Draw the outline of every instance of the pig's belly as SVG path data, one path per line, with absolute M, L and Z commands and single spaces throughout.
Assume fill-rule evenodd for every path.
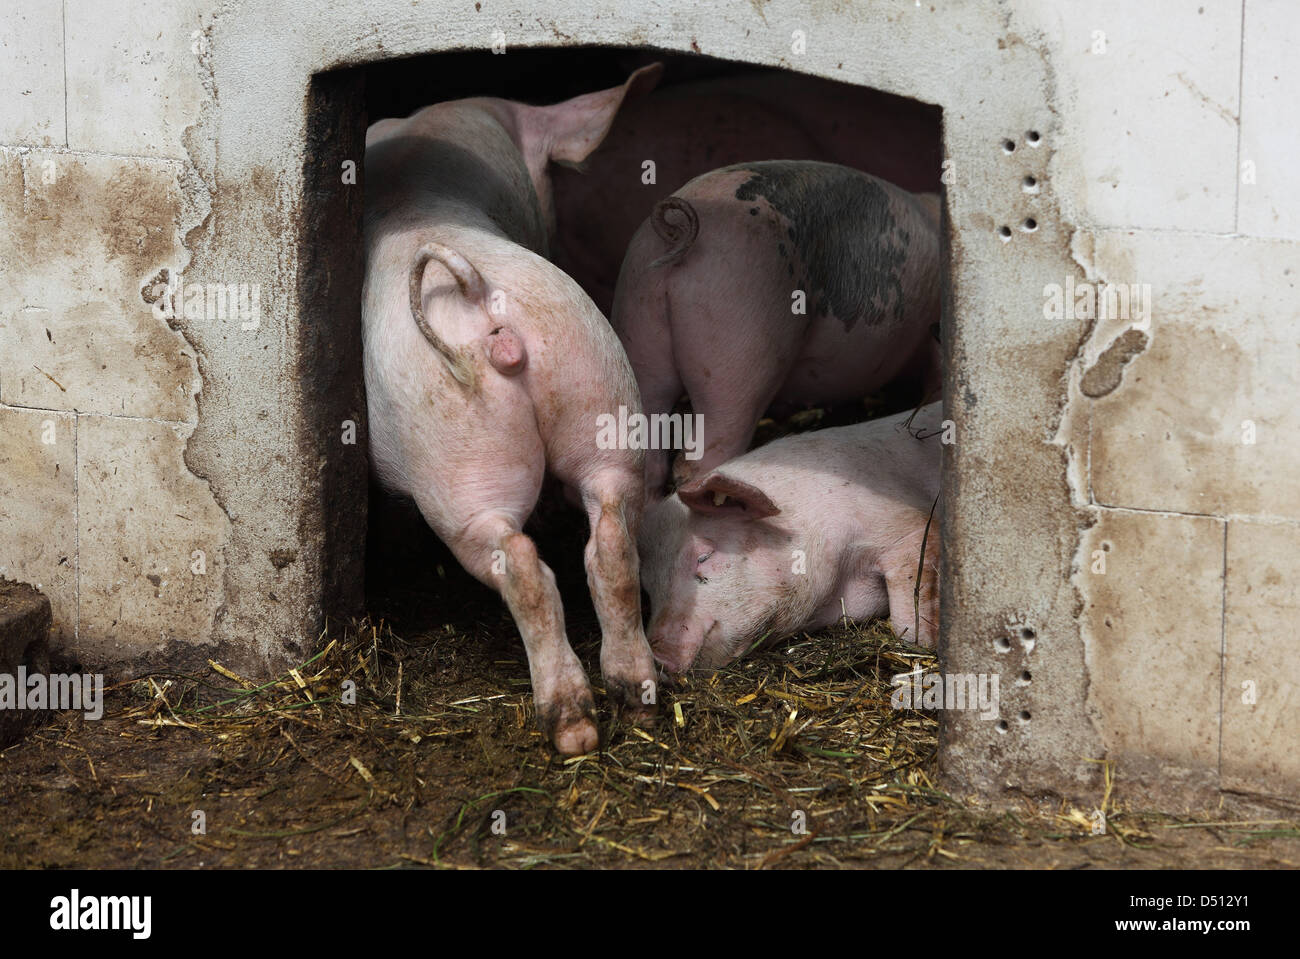
M 832 317 L 817 320 L 786 380 L 774 399 L 773 405 L 777 410 L 846 402 L 856 400 L 883 387 L 898 376 L 908 363 L 916 349 L 916 334 L 905 325 L 858 322 L 848 331 L 839 320 Z

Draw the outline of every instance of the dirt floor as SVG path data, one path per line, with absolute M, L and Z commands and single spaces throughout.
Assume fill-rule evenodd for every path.
M 500 599 L 461 570 L 410 505 L 372 495 L 367 619 L 330 626 L 311 661 L 269 683 L 253 683 L 216 662 L 205 675 L 151 675 L 112 687 L 100 722 L 64 713 L 0 755 L 0 868 L 72 867 L 645 868 L 1300 868 L 1300 819 L 1230 819 L 1214 812 L 1145 810 L 1116 805 L 1103 790 L 1086 809 L 1049 799 L 995 810 L 936 789 L 936 714 L 890 708 L 891 677 L 914 668 L 934 669 L 934 657 L 899 641 L 884 622 L 843 626 L 765 646 L 720 673 L 661 688 L 660 719 L 653 729 L 635 729 L 611 714 L 598 681 L 599 633 L 581 565 L 586 522 L 549 489 L 529 528 L 556 576 L 564 600 L 568 635 L 594 682 L 603 725 L 599 752 L 566 760 L 555 755 L 535 728 L 527 662 L 516 629 Z M 759 442 L 794 431 L 855 421 L 864 411 L 810 411 L 760 425 Z M 1106 833 L 1093 835 L 1096 808 L 1106 813 Z M 868 400 L 867 416 L 889 408 Z
M 501 601 L 451 564 L 394 552 L 384 558 L 395 574 L 371 601 L 372 619 L 330 629 L 316 658 L 269 685 L 240 681 L 221 666 L 202 676 L 151 676 L 112 689 L 102 722 L 65 714 L 0 755 L 0 867 L 556 867 L 891 868 L 1300 867 L 1300 821 L 1225 822 L 1108 806 L 1109 832 L 1092 836 L 1091 811 L 1051 801 L 995 812 L 934 788 L 937 722 L 932 715 L 889 708 L 889 678 L 932 658 L 899 642 L 883 624 L 844 627 L 771 645 L 719 674 L 664 691 L 658 727 L 637 731 L 604 711 L 604 747 L 596 754 L 562 761 L 544 744 L 534 725 L 526 659 Z M 580 531 L 563 519 L 543 537 L 549 552 L 571 552 L 577 563 L 554 562 L 565 598 L 569 633 L 591 675 L 598 676 L 598 633 L 582 580 Z M 430 611 L 461 610 L 452 624 Z

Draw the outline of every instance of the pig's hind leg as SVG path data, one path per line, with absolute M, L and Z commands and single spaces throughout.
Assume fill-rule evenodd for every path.
M 666 297 L 656 290 L 635 303 L 635 322 L 617 331 L 633 371 L 641 398 L 641 410 L 651 423 L 659 422 L 649 417 L 670 414 L 685 390 L 682 380 L 676 367 L 670 328 L 667 318 L 668 308 Z M 646 490 L 650 500 L 665 496 L 674 452 L 655 443 L 646 452 L 645 464 Z M 627 316 L 632 307 L 622 306 L 621 316 Z
M 788 297 L 761 287 L 755 291 L 753 277 L 743 271 L 733 275 L 726 272 L 727 263 L 709 261 L 715 285 L 710 296 L 678 294 L 670 317 L 673 355 L 702 434 L 702 447 L 677 457 L 673 464 L 674 482 L 679 487 L 749 450 L 758 423 L 790 375 L 798 353 L 806 318 L 788 316 Z
M 703 448 L 695 451 L 695 460 L 689 455 L 678 456 L 673 463 L 674 483 L 678 488 L 693 478 L 701 477 L 717 467 L 749 450 L 758 422 L 771 404 L 788 372 L 788 364 L 779 357 L 755 357 L 742 376 L 726 377 L 693 371 L 684 377 L 691 402 L 692 413 L 698 416 L 703 437 Z
M 656 712 L 657 694 L 654 660 L 643 629 L 640 602 L 639 560 L 636 545 L 642 505 L 642 488 L 639 475 L 616 469 L 602 469 L 581 485 L 583 502 L 592 529 L 584 555 L 589 587 L 602 630 L 601 669 L 609 697 L 636 722 L 651 722 Z
M 560 753 L 575 756 L 595 750 L 599 742 L 593 697 L 584 671 L 566 638 L 561 600 L 553 573 L 542 560 L 533 541 L 520 530 L 527 511 L 521 517 L 505 510 L 486 510 L 476 515 L 458 534 L 448 538 L 448 544 L 462 565 L 481 581 L 500 591 L 522 636 L 527 653 L 539 727 Z
M 639 366 L 634 365 L 642 397 L 643 410 L 649 422 L 653 424 L 660 421 L 651 417 L 670 414 L 684 391 L 683 385 L 674 368 L 665 342 L 664 354 L 653 363 L 643 363 Z M 649 502 L 666 495 L 675 450 L 661 447 L 655 442 L 646 452 L 645 487 Z

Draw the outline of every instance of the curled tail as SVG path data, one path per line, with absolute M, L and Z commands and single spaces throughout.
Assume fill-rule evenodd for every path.
M 453 347 L 446 343 L 428 323 L 423 313 L 422 290 L 424 272 L 429 260 L 436 260 L 453 276 L 461 293 L 469 303 L 487 312 L 488 289 L 481 274 L 467 259 L 455 250 L 438 243 L 427 243 L 419 250 L 411 270 L 409 283 L 411 312 L 418 329 L 439 355 L 450 373 L 458 382 L 472 390 L 478 386 L 477 371 L 472 348 Z M 506 325 L 498 325 L 477 342 L 485 350 L 492 367 L 504 375 L 511 376 L 521 373 L 526 364 L 527 354 L 523 341 L 513 329 Z
M 670 196 L 656 204 L 650 218 L 650 222 L 657 235 L 672 246 L 667 252 L 649 264 L 651 268 L 675 264 L 680 261 L 690 249 L 699 234 L 699 218 L 693 206 L 682 197 Z M 680 213 L 685 222 L 675 224 L 669 221 L 667 215 L 670 212 Z
M 411 312 L 418 329 L 438 354 L 453 377 L 463 385 L 473 389 L 477 386 L 477 370 L 469 351 L 448 345 L 428 323 L 424 315 L 421 293 L 425 268 L 430 260 L 436 260 L 450 272 L 465 298 L 482 304 L 486 296 L 486 285 L 476 268 L 458 252 L 439 243 L 427 243 L 419 250 L 411 270 L 409 282 Z

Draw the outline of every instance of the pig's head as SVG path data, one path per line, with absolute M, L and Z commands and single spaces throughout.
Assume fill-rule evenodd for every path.
M 534 188 L 548 237 L 554 238 L 556 227 L 553 194 L 548 165 L 552 162 L 578 168 L 606 137 L 622 104 L 628 97 L 639 96 L 652 90 L 658 82 L 663 71 L 662 63 L 653 63 L 637 70 L 620 86 L 585 94 L 550 106 L 532 106 L 502 99 L 484 98 L 469 101 L 489 111 L 510 136 L 523 160 Z
M 651 617 L 647 634 L 655 658 L 671 673 L 682 673 L 692 667 L 717 668 L 739 657 L 767 635 L 782 635 L 800 627 L 811 611 L 808 592 L 792 568 L 792 551 L 797 545 L 777 506 L 758 486 L 727 472 L 725 466 L 678 489 L 676 494 L 649 505 L 641 532 L 642 584 L 650 598 Z

